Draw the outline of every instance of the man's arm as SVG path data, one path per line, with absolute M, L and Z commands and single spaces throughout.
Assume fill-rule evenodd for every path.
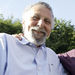
M 0 33 L 0 75 L 3 75 L 4 73 L 5 66 L 6 60 L 6 45 L 5 34 L 4 33 Z

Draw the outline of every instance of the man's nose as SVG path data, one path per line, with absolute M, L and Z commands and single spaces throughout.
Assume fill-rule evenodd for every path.
M 44 27 L 45 24 L 43 20 L 39 20 L 37 25 L 40 27 Z

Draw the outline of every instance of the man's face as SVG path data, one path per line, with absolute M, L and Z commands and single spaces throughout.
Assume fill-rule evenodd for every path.
M 33 7 L 28 11 L 27 12 L 25 16 L 25 18 L 23 22 L 24 28 L 24 35 L 28 41 L 29 41 L 35 44 L 36 45 L 40 45 L 44 43 L 45 43 L 47 37 L 50 35 L 52 25 L 51 27 L 51 25 L 52 15 L 49 9 L 42 5 L 37 5 Z

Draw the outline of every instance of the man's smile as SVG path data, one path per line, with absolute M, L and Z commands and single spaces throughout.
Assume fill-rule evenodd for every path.
M 37 30 L 32 29 L 33 34 L 34 32 L 35 37 L 39 39 L 40 38 L 44 37 L 46 34 L 45 32 Z

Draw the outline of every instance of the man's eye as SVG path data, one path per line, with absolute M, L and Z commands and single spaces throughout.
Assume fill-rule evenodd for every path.
M 48 20 L 45 20 L 45 23 L 50 24 L 52 23 Z
M 32 18 L 33 20 L 37 20 L 40 19 L 36 16 L 33 16 Z

